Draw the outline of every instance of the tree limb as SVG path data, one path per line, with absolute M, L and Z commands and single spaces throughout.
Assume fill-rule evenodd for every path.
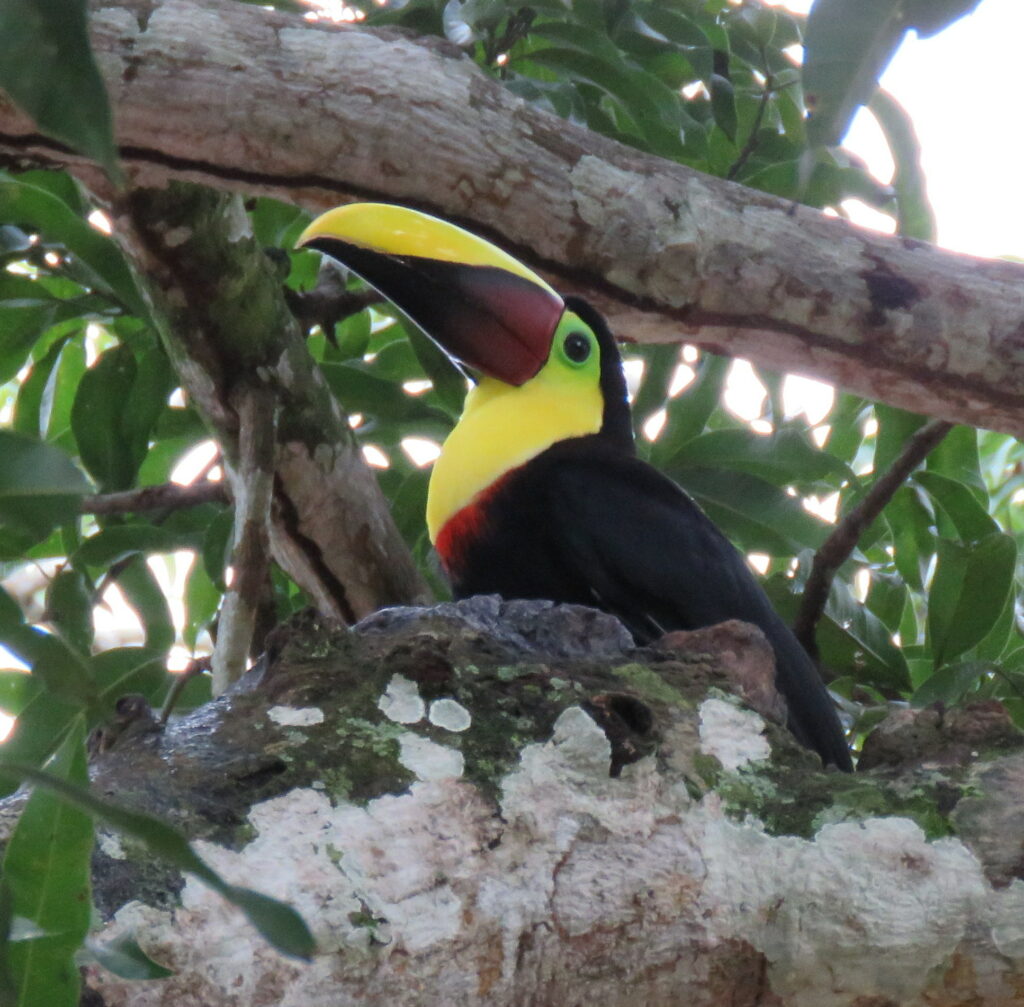
M 1022 738 L 999 709 L 901 711 L 872 750 L 879 771 L 854 775 L 821 772 L 782 727 L 727 696 L 735 672 L 756 654 L 706 635 L 687 648 L 633 650 L 615 620 L 589 609 L 485 598 L 429 609 L 382 612 L 350 633 L 332 633 L 308 620 L 282 629 L 262 670 L 226 699 L 111 749 L 93 765 L 96 790 L 180 825 L 227 880 L 288 900 L 299 909 L 317 937 L 317 956 L 301 966 L 275 953 L 220 898 L 132 844 L 102 834 L 94 861 L 94 897 L 105 922 L 102 943 L 128 934 L 174 975 L 160 982 L 122 979 L 90 963 L 85 979 L 109 1007 L 303 1007 L 310 1004 L 514 1007 L 518 1005 L 860 1007 L 891 1005 L 1017 1004 L 1024 975 L 1019 795 L 1024 773 Z M 770 649 L 762 637 L 756 676 L 766 686 L 775 677 Z
M 104 515 L 125 514 L 155 510 L 176 510 L 211 503 L 226 503 L 230 500 L 224 483 L 205 481 L 186 485 L 170 483 L 121 492 L 84 496 L 80 504 L 80 512 L 84 514 Z
M 234 539 L 231 562 L 233 578 L 222 604 L 212 664 L 213 695 L 219 695 L 243 674 L 251 650 L 258 609 L 269 562 L 269 524 L 274 491 L 275 452 L 279 405 L 276 393 L 266 386 L 243 384 L 235 392 L 232 403 L 239 418 L 239 432 L 237 464 L 228 468 L 235 502 L 234 517 Z
M 148 281 L 163 340 L 193 404 L 220 442 L 229 471 L 239 464 L 242 427 L 234 396 L 249 383 L 270 382 L 281 404 L 274 469 L 274 493 L 270 545 L 275 560 L 305 590 L 323 615 L 349 623 L 386 604 L 421 602 L 430 596 L 396 527 L 375 478 L 364 463 L 358 443 L 307 350 L 302 333 L 287 308 L 270 261 L 252 235 L 238 198 L 179 182 L 161 190 L 134 189 L 114 206 L 115 230 Z
M 619 336 L 642 341 L 691 341 L 774 368 L 817 376 L 856 393 L 934 417 L 1024 434 L 1024 266 L 954 255 L 917 241 L 880 236 L 823 215 L 627 148 L 529 106 L 486 76 L 452 46 L 434 39 L 417 40 L 393 31 L 333 27 L 227 0 L 96 0 L 92 22 L 96 50 L 111 92 L 122 153 L 136 184 L 163 184 L 173 177 L 290 200 L 316 210 L 353 198 L 401 201 L 473 227 L 549 275 L 559 287 L 588 295 L 608 314 Z M 46 163 L 89 175 L 89 168 L 38 133 L 6 100 L 0 97 L 0 154 L 9 163 Z

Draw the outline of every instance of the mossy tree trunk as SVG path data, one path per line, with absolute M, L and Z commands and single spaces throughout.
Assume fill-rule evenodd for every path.
M 674 639 L 672 649 L 634 650 L 617 622 L 591 610 L 483 598 L 433 609 L 384 611 L 348 633 L 310 619 L 279 630 L 267 659 L 232 692 L 167 729 L 131 738 L 100 758 L 94 784 L 102 792 L 181 823 L 225 877 L 295 902 L 317 934 L 319 952 L 309 965 L 283 959 L 216 896 L 112 835 L 102 838 L 96 860 L 96 898 L 108 920 L 104 936 L 129 932 L 175 976 L 163 981 L 129 982 L 90 968 L 87 981 L 109 1007 L 201 1003 L 208 1007 L 358 1003 L 400 1005 L 750 1004 L 837 1006 L 1015 1004 L 1024 980 L 1024 903 L 1016 803 L 1024 767 L 1020 738 L 989 708 L 944 724 L 937 715 L 896 719 L 875 749 L 876 770 L 852 776 L 825 771 L 778 726 L 769 648 L 753 628 L 734 623 Z M 898 741 L 910 735 L 921 755 L 908 763 Z M 730 694 L 738 687 L 763 713 Z

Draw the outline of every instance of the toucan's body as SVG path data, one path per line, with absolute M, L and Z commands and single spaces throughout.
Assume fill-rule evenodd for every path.
M 582 300 L 559 297 L 543 280 L 489 244 L 443 222 L 404 208 L 362 204 L 333 211 L 312 224 L 302 240 L 347 264 L 391 299 L 447 351 L 482 375 L 468 396 L 464 413 L 434 466 L 428 504 L 428 529 L 458 597 L 487 593 L 592 605 L 617 615 L 642 644 L 671 630 L 700 628 L 733 618 L 759 625 L 775 651 L 778 686 L 788 702 L 790 730 L 828 763 L 850 770 L 850 755 L 834 708 L 813 663 L 771 606 L 743 558 L 681 488 L 635 455 L 625 384 L 617 346 L 602 318 Z

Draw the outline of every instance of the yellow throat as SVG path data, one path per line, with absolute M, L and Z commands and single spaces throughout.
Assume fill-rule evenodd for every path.
M 566 312 L 556 330 L 551 356 L 535 377 L 517 387 L 486 376 L 468 393 L 461 418 L 445 442 L 431 474 L 427 504 L 427 527 L 433 543 L 448 520 L 506 473 L 522 465 L 558 441 L 599 432 L 603 421 L 603 399 L 600 387 L 600 364 L 597 346 L 585 364 L 573 364 L 560 352 L 565 333 L 583 330 L 593 339 L 591 331 L 571 312 Z

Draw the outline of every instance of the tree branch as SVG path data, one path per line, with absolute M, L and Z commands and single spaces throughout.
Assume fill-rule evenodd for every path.
M 265 386 L 241 385 L 233 396 L 233 405 L 239 419 L 238 463 L 229 469 L 235 499 L 234 538 L 231 563 L 233 578 L 222 604 L 212 664 L 213 695 L 219 695 L 243 674 L 251 648 L 258 610 L 269 564 L 269 523 L 274 490 L 275 449 L 279 404 L 275 392 Z
M 858 541 L 914 470 L 952 429 L 952 424 L 934 419 L 916 431 L 908 440 L 903 450 L 887 471 L 877 478 L 862 500 L 845 515 L 816 553 L 801 600 L 800 608 L 793 627 L 794 634 L 809 653 L 816 654 L 815 629 L 824 611 L 835 575 L 852 553 Z
M 917 241 L 876 235 L 771 197 L 626 148 L 523 103 L 447 43 L 381 30 L 337 28 L 227 0 L 107 0 L 93 5 L 94 44 L 111 92 L 124 160 L 137 185 L 189 179 L 249 194 L 266 194 L 317 209 L 356 197 L 401 201 L 473 227 L 550 276 L 558 287 L 588 295 L 608 316 L 619 336 L 640 341 L 690 341 L 770 367 L 815 376 L 862 395 L 940 418 L 1024 435 L 1024 266 L 950 254 Z M 0 158 L 66 166 L 97 185 L 97 173 L 39 134 L 4 98 L 0 98 Z M 245 67 L 245 87 L 237 86 L 239 67 Z
M 211 503 L 229 503 L 228 490 L 222 482 L 203 481 L 189 485 L 165 484 L 116 493 L 91 495 L 83 498 L 80 505 L 80 512 L 84 514 L 105 515 L 125 514 L 155 510 L 176 510 Z
M 280 400 L 270 546 L 274 559 L 308 594 L 323 615 L 349 623 L 384 605 L 421 602 L 430 596 L 397 529 L 376 480 L 363 461 L 359 445 L 308 352 L 301 332 L 285 304 L 272 264 L 250 232 L 239 198 L 179 182 L 163 190 L 133 190 L 114 205 L 116 232 L 148 280 L 161 335 L 191 400 L 219 441 L 229 470 L 239 465 L 243 428 L 235 397 L 244 387 L 269 381 Z

